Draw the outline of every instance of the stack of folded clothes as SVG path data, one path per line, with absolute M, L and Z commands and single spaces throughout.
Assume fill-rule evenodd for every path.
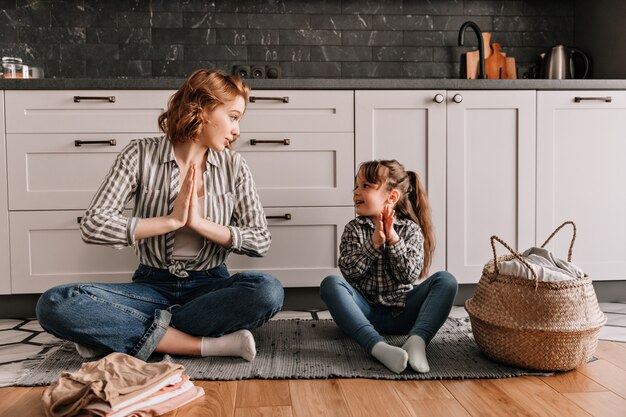
M 139 417 L 158 416 L 178 408 L 204 395 L 204 389 L 195 386 L 183 372 L 185 367 L 177 364 L 161 362 L 149 363 L 122 353 L 112 353 L 97 361 L 84 363 L 79 371 L 73 373 L 65 372 L 43 392 L 44 409 L 48 417 L 94 416 L 101 417 Z

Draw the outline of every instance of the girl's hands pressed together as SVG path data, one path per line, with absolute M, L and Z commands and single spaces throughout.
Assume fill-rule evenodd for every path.
M 377 220 L 374 225 L 375 229 L 371 239 L 373 244 L 376 249 L 380 249 L 380 247 L 386 242 L 386 237 L 383 220 L 383 213 L 380 213 L 377 218 Z
M 395 210 L 391 204 L 386 204 L 383 209 L 381 215 L 385 233 L 385 242 L 389 244 L 394 244 L 399 241 L 399 237 L 393 226 L 394 221 L 395 217 Z

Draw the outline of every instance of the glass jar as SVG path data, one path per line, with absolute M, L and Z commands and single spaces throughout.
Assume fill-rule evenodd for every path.
M 22 59 L 15 57 L 2 57 L 2 66 L 3 78 L 29 78 L 28 66 L 22 64 Z

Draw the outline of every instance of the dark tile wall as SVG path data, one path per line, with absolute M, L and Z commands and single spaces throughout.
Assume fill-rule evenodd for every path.
M 457 47 L 458 29 L 465 20 L 473 20 L 485 31 L 492 31 L 492 41 L 501 43 L 505 53 L 517 59 L 519 75 L 532 72 L 539 53 L 558 42 L 571 44 L 573 39 L 574 3 L 567 0 L 525 0 L 513 1 L 469 0 L 192 0 L 84 0 L 70 1 L 48 0 L 0 0 L 0 54 L 22 57 L 25 63 L 44 67 L 46 77 L 86 78 L 147 77 L 183 77 L 198 67 L 221 68 L 229 71 L 237 64 L 278 65 L 284 78 L 318 77 L 333 78 L 403 78 L 407 77 L 458 78 L 461 74 L 461 54 L 477 44 L 473 33 L 466 33 L 466 47 Z

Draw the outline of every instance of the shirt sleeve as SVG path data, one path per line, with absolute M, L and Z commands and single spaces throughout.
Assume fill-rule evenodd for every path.
M 382 255 L 382 251 L 375 248 L 370 239 L 365 239 L 363 234 L 358 231 L 354 222 L 350 222 L 346 226 L 342 235 L 340 247 L 340 256 L 338 261 L 338 265 L 344 277 L 350 282 L 357 282 L 368 278 L 371 273 L 372 266 Z
M 271 242 L 271 235 L 268 228 L 264 210 L 261 203 L 249 168 L 242 157 L 236 181 L 235 203 L 231 223 L 229 227 L 231 234 L 232 242 L 231 251 L 236 253 L 254 257 L 261 257 L 265 255 L 269 249 Z
M 410 224 L 402 228 L 402 233 L 399 241 L 395 244 L 386 246 L 388 258 L 389 271 L 393 279 L 399 283 L 406 284 L 412 284 L 417 280 L 423 267 L 424 255 L 424 238 L 420 227 L 416 224 L 411 222 Z
M 101 185 L 97 191 L 84 215 L 80 226 L 81 236 L 84 242 L 91 244 L 100 244 L 119 249 L 134 244 L 134 234 L 139 218 L 132 218 L 124 215 L 124 210 L 127 204 L 133 197 L 137 188 L 138 164 L 138 143 L 133 141 L 119 153 Z

